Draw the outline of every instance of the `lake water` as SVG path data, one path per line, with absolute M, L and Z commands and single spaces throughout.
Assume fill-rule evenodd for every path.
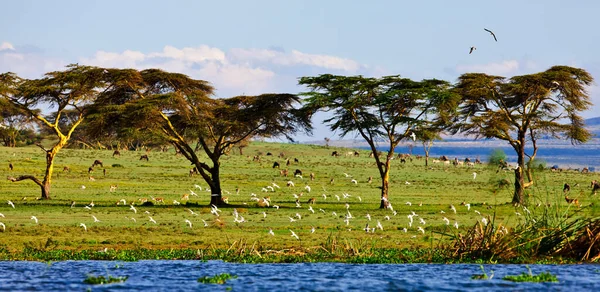
M 600 145 L 595 144 L 574 146 L 570 145 L 540 145 L 536 159 L 545 161 L 547 166 L 557 165 L 561 168 L 566 169 L 572 168 L 574 169 L 586 167 L 591 168 L 595 168 L 598 172 L 600 169 Z M 508 163 L 516 164 L 517 159 L 514 150 L 508 146 L 492 144 L 488 144 L 481 142 L 474 143 L 466 142 L 440 142 L 439 145 L 434 144 L 430 151 L 430 157 L 436 158 L 445 155 L 451 159 L 458 158 L 460 161 L 467 157 L 473 159 L 478 158 L 485 162 L 494 150 L 501 149 L 506 154 Z M 412 148 L 412 155 L 424 155 L 424 151 L 423 147 L 416 146 Z M 408 146 L 400 146 L 395 149 L 395 153 L 408 153 L 411 151 Z M 366 150 L 366 147 L 359 147 Z M 531 151 L 526 152 L 531 154 Z
M 149 261 L 127 262 L 103 261 L 69 261 L 48 263 L 16 261 L 12 262 L 0 262 L 0 291 L 84 291 L 89 288 L 93 291 L 225 291 L 229 286 L 234 291 L 492 291 L 505 291 L 509 290 L 530 291 L 600 291 L 600 266 L 588 264 L 584 265 L 529 265 L 534 274 L 547 271 L 557 275 L 559 283 L 514 283 L 501 279 L 506 275 L 517 275 L 527 271 L 525 265 L 484 265 L 488 275 L 494 270 L 494 277 L 490 280 L 472 280 L 470 276 L 482 273 L 479 265 L 467 264 L 442 265 L 438 264 L 399 264 L 375 265 L 327 263 L 275 264 L 247 264 L 227 263 L 219 261 Z M 93 275 L 129 276 L 128 280 L 122 283 L 99 285 L 90 285 L 82 283 L 89 273 Z M 197 278 L 205 276 L 213 276 L 222 273 L 227 273 L 239 276 L 223 285 L 197 283 Z

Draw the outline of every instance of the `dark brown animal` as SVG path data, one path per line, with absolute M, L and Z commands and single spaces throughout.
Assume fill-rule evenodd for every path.
M 294 162 L 297 163 L 299 163 L 299 160 L 296 158 L 294 158 Z
M 339 151 L 333 151 L 331 154 L 331 156 L 335 156 L 336 157 L 340 156 L 338 152 Z
M 286 161 L 286 166 L 289 166 L 291 163 L 290 159 L 288 158 Z
M 563 187 L 563 193 L 567 193 L 569 192 L 571 188 L 569 184 L 565 183 Z
M 267 156 L 272 156 L 272 153 L 271 152 L 267 152 L 266 155 Z
M 367 181 L 369 184 L 372 183 L 373 179 L 372 176 L 369 176 L 368 181 Z
M 89 175 L 92 171 L 93 173 L 93 167 L 89 167 L 88 170 Z
M 274 162 L 272 168 L 280 168 L 280 164 L 278 162 Z
M 359 157 L 360 155 L 361 154 L 357 151 L 355 151 L 354 154 L 355 157 Z
M 595 180 L 591 182 L 592 190 L 592 195 L 596 195 L 597 191 L 600 190 L 600 183 L 597 181 Z
M 106 168 L 104 168 L 103 171 L 103 176 L 106 176 Z
M 580 207 L 580 205 L 578 201 L 578 199 L 573 198 L 569 198 L 566 194 L 565 197 L 565 199 L 568 204 L 573 204 L 577 206 L 578 207 Z
M 296 169 L 294 173 L 294 176 L 299 176 L 297 175 L 302 176 L 302 171 L 300 169 Z
M 14 168 L 12 163 L 9 163 L 9 170 L 11 170 L 11 172 Z
M 119 156 L 120 158 L 120 151 L 119 150 L 115 150 L 112 155 L 114 157 L 115 156 Z
M 314 181 L 315 177 L 315 174 L 314 173 L 310 173 L 310 180 L 313 181 Z
M 144 160 L 149 161 L 149 158 L 147 154 L 143 154 L 145 155 L 141 155 L 139 160 Z
M 581 172 L 582 174 L 586 173 L 585 174 L 589 173 L 589 169 L 586 167 L 584 167 Z
M 99 166 L 103 167 L 103 162 L 100 160 L 95 160 L 92 165 L 91 167 L 96 167 L 94 166 L 101 165 Z
M 314 198 L 310 198 L 307 203 L 308 204 L 314 205 L 316 201 L 316 198 L 312 197 Z
M 63 172 L 69 172 L 70 170 L 70 168 L 68 166 L 64 166 L 63 168 Z

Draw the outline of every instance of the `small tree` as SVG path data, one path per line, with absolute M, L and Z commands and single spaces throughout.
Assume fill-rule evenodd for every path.
M 408 139 L 415 129 L 426 129 L 434 125 L 433 121 L 439 119 L 444 120 L 450 112 L 446 110 L 452 108 L 451 104 L 456 101 L 449 90 L 450 86 L 448 82 L 437 80 L 425 80 L 418 82 L 396 76 L 391 76 L 379 78 L 368 78 L 361 76 L 338 76 L 325 74 L 317 77 L 301 77 L 299 83 L 308 87 L 311 90 L 303 95 L 309 96 L 304 106 L 306 110 L 313 112 L 320 110 L 327 111 L 333 111 L 333 116 L 325 121 L 329 124 L 332 131 L 341 130 L 342 137 L 352 132 L 358 133 L 369 145 L 375 159 L 381 179 L 381 197 L 380 208 L 388 208 L 388 202 L 390 168 L 395 149 L 402 140 Z M 376 144 L 379 140 L 387 142 L 387 156 L 382 160 L 377 154 L 378 150 Z
M 291 94 L 264 94 L 256 96 L 240 96 L 223 99 L 211 99 L 213 87 L 206 81 L 192 79 L 183 74 L 171 73 L 156 69 L 150 69 L 141 71 L 110 69 L 111 81 L 119 85 L 104 92 L 99 99 L 93 110 L 94 121 L 91 126 L 96 134 L 101 134 L 109 124 L 122 129 L 137 129 L 157 136 L 174 145 L 184 157 L 194 165 L 211 189 L 211 204 L 222 205 L 221 170 L 220 158 L 241 142 L 252 137 L 271 137 L 283 135 L 291 140 L 291 135 L 300 131 L 311 131 L 309 116 L 293 107 L 300 101 L 298 96 Z M 197 155 L 196 150 L 205 152 L 208 162 Z M 192 147 L 192 143 L 199 143 L 200 147 Z
M 57 141 L 51 148 L 47 149 L 40 144 L 37 145 L 46 153 L 46 169 L 42 180 L 32 175 L 22 175 L 18 177 L 8 177 L 12 181 L 31 180 L 41 188 L 41 199 L 50 199 L 50 191 L 54 160 L 59 151 L 67 144 L 73 132 L 84 118 L 87 105 L 97 97 L 99 90 L 107 87 L 103 81 L 104 70 L 96 67 L 82 66 L 76 64 L 67 66 L 66 70 L 46 73 L 44 78 L 31 80 L 22 79 L 12 73 L 4 73 L 0 79 L 3 98 L 21 111 L 30 118 L 36 120 L 40 127 L 47 129 L 56 136 Z M 44 105 L 54 110 L 52 114 L 45 116 L 37 108 Z M 69 116 L 69 121 L 61 127 L 61 120 L 66 117 L 62 115 L 70 111 L 76 112 Z
M 552 135 L 553 137 L 570 139 L 572 143 L 583 143 L 592 136 L 584 127 L 584 122 L 579 113 L 590 108 L 591 104 L 585 88 L 593 82 L 592 76 L 586 70 L 564 66 L 555 66 L 543 72 L 507 78 L 479 73 L 466 73 L 460 77 L 455 91 L 462 96 L 458 119 L 452 128 L 454 132 L 460 131 L 478 138 L 496 138 L 508 142 L 517 155 L 517 166 L 514 171 L 515 175 L 514 192 L 512 202 L 516 205 L 524 203 L 524 189 L 531 186 L 534 182 L 529 165 L 534 161 L 538 148 L 537 140 L 543 135 Z M 526 145 L 531 145 L 532 151 L 526 152 Z M 525 174 L 529 180 L 525 183 Z M 526 164 L 525 157 L 530 158 Z

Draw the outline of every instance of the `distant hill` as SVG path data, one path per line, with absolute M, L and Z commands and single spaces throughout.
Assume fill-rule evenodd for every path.
M 590 118 L 585 120 L 585 125 L 588 126 L 600 126 L 600 117 L 596 117 L 594 118 Z

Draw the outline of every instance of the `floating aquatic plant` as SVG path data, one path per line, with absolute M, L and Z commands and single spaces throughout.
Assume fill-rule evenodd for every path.
M 558 278 L 554 275 L 548 272 L 543 272 L 537 275 L 533 275 L 529 266 L 526 266 L 527 270 L 528 268 L 528 273 L 523 272 L 522 274 L 518 275 L 508 275 L 502 278 L 506 280 L 514 282 L 534 282 L 538 283 L 545 282 L 558 282 Z
M 222 273 L 214 276 L 213 277 L 205 276 L 198 279 L 198 282 L 206 284 L 225 284 L 227 280 L 234 279 L 238 278 L 237 277 L 237 276 L 226 273 Z

